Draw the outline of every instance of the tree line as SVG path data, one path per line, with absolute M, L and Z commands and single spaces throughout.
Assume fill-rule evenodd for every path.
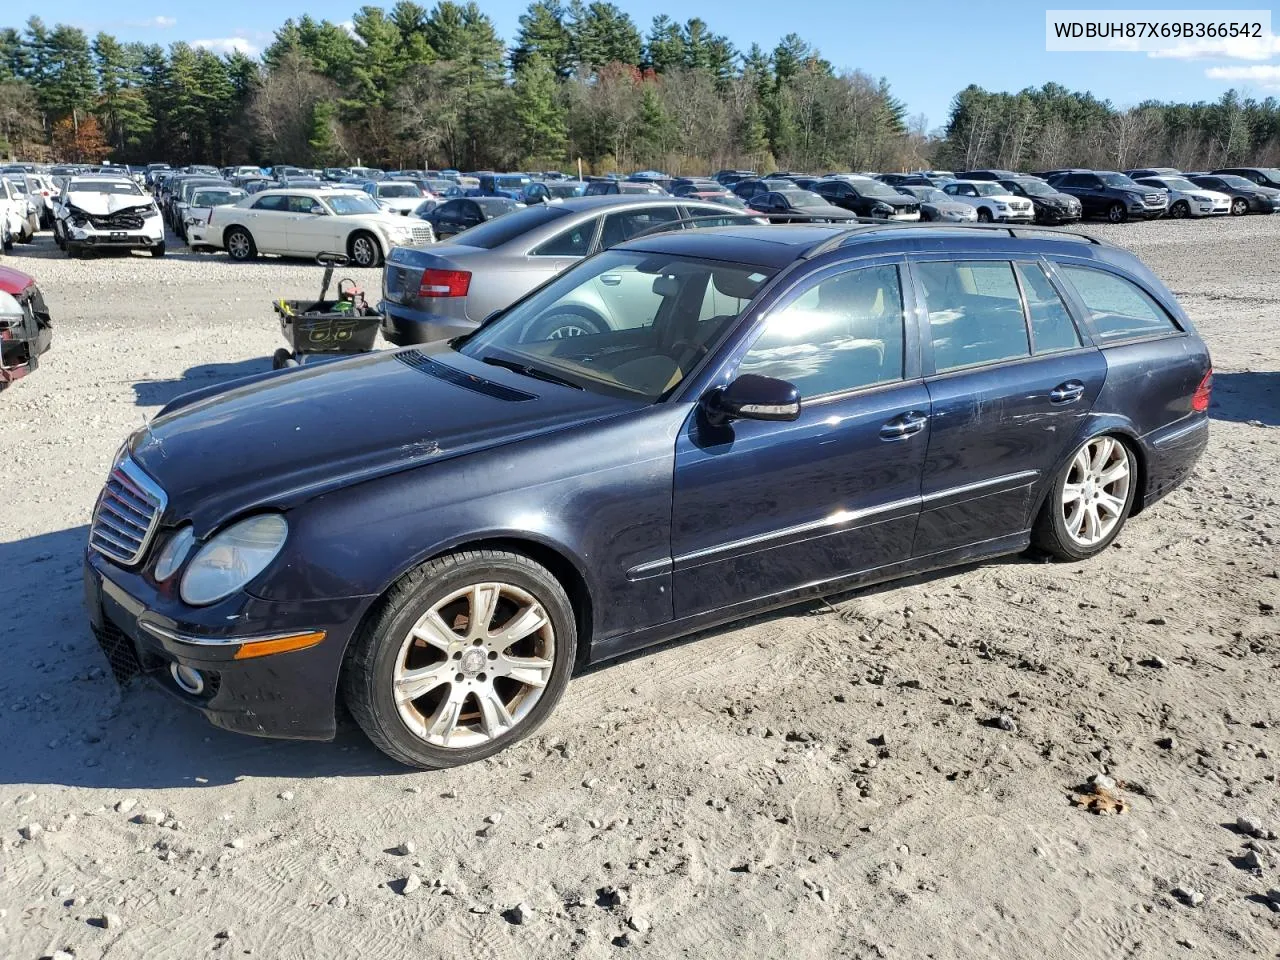
M 1191 168 L 1226 162 L 1275 162 L 1280 155 L 1280 105 L 1227 94 L 1217 103 L 1177 104 L 1145 103 L 1128 110 L 1054 84 L 1010 95 L 969 87 L 955 95 L 946 127 L 930 134 L 923 118 L 909 118 L 885 79 L 835 67 L 797 33 L 786 34 L 770 51 L 757 44 L 742 52 L 698 18 L 655 17 L 645 34 L 618 6 L 607 2 L 536 0 L 525 11 L 510 47 L 475 3 L 444 0 L 431 9 L 403 0 L 389 10 L 364 5 L 347 25 L 305 16 L 285 20 L 260 58 L 173 43 L 167 49 L 31 18 L 24 27 L 0 28 L 0 153 L 75 161 L 239 163 L 524 169 L 567 168 L 580 157 L 592 173 L 651 167 L 683 174 L 741 165 L 762 170 L 892 170 L 934 166 L 1036 168 L 1068 165 L 1121 167 L 1157 163 Z

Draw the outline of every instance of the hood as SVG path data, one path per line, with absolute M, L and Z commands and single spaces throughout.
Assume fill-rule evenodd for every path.
M 976 219 L 975 208 L 970 205 L 956 201 L 949 200 L 947 201 L 920 201 L 922 207 L 930 207 L 942 213 L 955 214 L 963 214 L 973 212 Z
M 203 536 L 237 514 L 265 505 L 284 509 L 324 492 L 631 410 L 636 403 L 533 379 L 462 356 L 443 344 L 433 347 L 378 352 L 344 361 L 325 362 L 253 377 L 178 397 L 129 441 L 133 458 L 169 495 L 166 524 L 190 519 Z
M 913 206 L 919 205 L 921 201 L 913 197 L 909 197 L 905 195 L 899 195 L 894 197 L 880 196 L 868 196 L 866 199 L 871 203 L 883 203 L 894 207 Z
M 1049 196 L 1043 196 L 1033 195 L 1027 198 L 1018 198 L 1021 199 L 1030 199 L 1034 205 L 1043 205 L 1053 208 L 1058 208 L 1073 207 L 1079 204 L 1078 199 L 1064 193 L 1056 192 Z
M 108 215 L 123 210 L 138 207 L 149 207 L 153 204 L 150 198 L 140 195 L 123 195 L 79 190 L 65 194 L 67 202 L 86 213 L 98 216 Z
M 20 271 L 0 265 L 0 290 L 15 297 L 28 287 L 35 283 L 34 278 Z
M 426 198 L 422 197 L 404 197 L 402 198 L 379 198 L 378 203 L 389 209 L 399 212 L 409 212 L 415 209 Z

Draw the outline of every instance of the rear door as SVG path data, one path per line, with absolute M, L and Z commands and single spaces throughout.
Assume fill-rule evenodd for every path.
M 912 270 L 926 321 L 921 337 L 930 403 L 930 434 L 921 487 L 922 508 L 912 554 L 924 556 L 1021 533 L 1029 528 L 1035 497 L 1069 447 L 1102 388 L 1107 368 L 1101 353 L 1083 336 L 1041 262 L 920 255 L 912 260 Z
M 919 375 L 910 287 L 902 280 L 900 258 L 887 258 L 854 268 L 843 263 L 806 278 L 776 304 L 725 380 L 747 373 L 792 381 L 802 394 L 802 415 L 794 422 L 735 421 L 716 427 L 695 412 L 677 438 L 672 528 L 674 615 L 683 617 L 901 562 L 909 557 L 919 507 L 920 473 L 929 437 L 928 393 Z M 704 300 L 702 313 L 731 306 Z M 708 316 L 703 322 L 720 324 L 725 319 Z
M 280 253 L 288 252 L 286 233 L 286 223 L 290 216 L 288 209 L 288 195 L 274 194 L 259 198 L 249 210 L 249 216 L 244 219 L 258 249 L 263 252 Z

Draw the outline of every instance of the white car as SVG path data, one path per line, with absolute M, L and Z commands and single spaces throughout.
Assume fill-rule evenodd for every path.
M 378 205 L 389 212 L 403 216 L 408 216 L 414 211 L 424 198 L 422 190 L 414 182 L 399 180 L 385 180 L 381 181 L 371 181 L 362 185 L 362 189 L 377 201 Z
M 976 208 L 978 220 L 982 222 L 1019 222 L 1030 223 L 1034 221 L 1034 207 L 1031 200 L 1013 195 L 1002 185 L 993 181 L 958 180 L 946 184 L 941 188 L 947 196 L 957 201 L 966 203 Z
M 154 199 L 128 176 L 110 175 L 72 177 L 67 183 L 59 199 L 54 227 L 56 241 L 71 256 L 79 256 L 96 249 L 147 250 L 152 256 L 161 257 L 166 253 L 164 221 Z
M 0 177 L 0 246 L 6 251 L 12 249 L 13 243 L 22 236 L 27 227 L 26 200 L 14 187 L 7 178 Z
M 195 251 L 209 246 L 206 236 L 210 218 L 215 207 L 228 206 L 243 200 L 247 195 L 244 190 L 235 187 L 223 185 L 209 185 L 195 188 L 185 207 L 182 226 L 182 232 L 188 247 Z
M 231 206 L 213 208 L 204 235 L 204 243 L 225 249 L 233 260 L 247 261 L 262 253 L 312 258 L 321 253 L 340 253 L 348 256 L 359 267 L 379 267 L 394 246 L 424 245 L 434 242 L 434 234 L 428 222 L 383 211 L 372 197 L 358 190 L 278 189 L 260 191 Z
M 30 243 L 40 228 L 40 207 L 30 193 L 26 180 L 26 174 L 9 173 L 2 176 L 8 183 L 13 208 L 20 214 L 22 222 L 14 232 L 15 239 L 22 243 Z
M 1171 218 L 1180 218 L 1230 214 L 1233 199 L 1230 195 L 1201 187 L 1179 175 L 1166 175 L 1157 177 L 1145 177 L 1135 181 L 1141 185 L 1164 189 L 1168 194 L 1168 211 L 1166 215 Z

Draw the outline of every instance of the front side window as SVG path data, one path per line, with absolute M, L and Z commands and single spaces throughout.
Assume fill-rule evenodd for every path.
M 925 292 L 935 369 L 939 373 L 966 367 L 1030 356 L 1030 348 L 1020 294 L 1011 263 L 1000 261 L 928 261 L 918 263 L 915 268 Z
M 814 285 L 785 307 L 771 314 L 764 330 L 744 358 L 738 371 L 786 380 L 797 387 L 802 397 L 812 398 L 898 380 L 903 378 L 904 326 L 901 284 L 897 266 L 888 265 L 857 269 L 828 278 Z
M 1021 280 L 1030 318 L 1034 353 L 1038 355 L 1077 348 L 1082 345 L 1079 334 L 1065 305 L 1039 264 L 1020 263 L 1015 266 Z
M 1148 294 L 1130 281 L 1110 273 L 1086 267 L 1059 265 L 1059 269 L 1081 298 L 1090 314 L 1099 337 L 1103 343 L 1170 333 L 1178 330 L 1171 318 Z
M 537 379 L 563 382 L 582 389 L 651 403 L 678 385 L 699 363 L 751 302 L 773 272 L 765 268 L 632 250 L 608 250 L 567 271 L 470 337 L 458 349 L 466 356 Z M 713 309 L 727 311 L 706 317 L 708 284 L 714 287 Z
M 310 214 L 314 212 L 323 212 L 324 208 L 318 201 L 310 197 L 301 195 L 292 195 L 288 197 L 288 208 L 289 212 L 297 214 Z

